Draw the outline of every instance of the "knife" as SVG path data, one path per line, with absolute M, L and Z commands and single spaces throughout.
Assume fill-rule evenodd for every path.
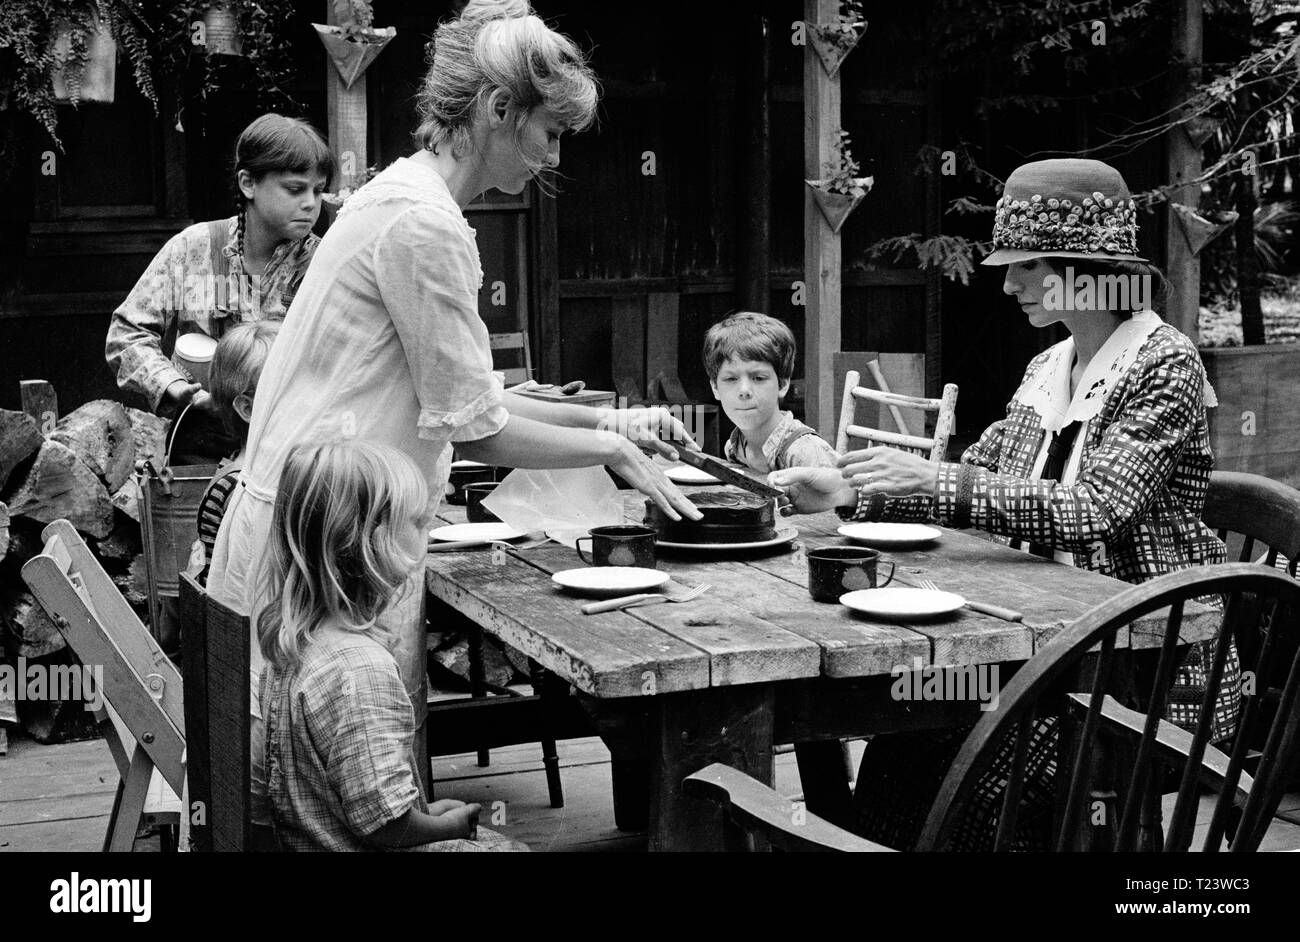
M 736 486 L 769 499 L 782 496 L 783 492 L 772 486 L 747 475 L 702 452 L 679 447 L 677 451 L 680 459 L 685 463 L 704 471 L 724 483 Z

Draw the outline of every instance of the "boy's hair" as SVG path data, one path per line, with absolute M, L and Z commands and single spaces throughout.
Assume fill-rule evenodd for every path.
M 261 573 L 259 597 L 267 602 L 258 619 L 259 642 L 265 659 L 281 668 L 295 668 L 313 633 L 325 623 L 358 632 L 384 632 L 376 620 L 395 599 L 423 561 L 423 553 L 412 555 L 401 541 L 406 528 L 425 524 L 429 493 L 423 476 L 411 458 L 394 448 L 354 439 L 322 444 L 299 444 L 290 450 L 278 485 L 266 563 Z
M 221 338 L 214 352 L 209 377 L 209 385 L 215 411 L 229 432 L 240 440 L 241 444 L 246 442 L 249 431 L 248 423 L 234 410 L 234 400 L 241 395 L 255 396 L 259 378 L 281 325 L 280 321 L 264 320 L 236 325 Z
M 703 350 L 704 365 L 710 381 L 715 381 L 724 362 L 731 357 L 744 361 L 760 361 L 770 363 L 776 372 L 778 379 L 784 382 L 792 377 L 795 363 L 796 343 L 793 333 L 786 324 L 770 316 L 753 312 L 738 312 L 713 325 L 705 335 Z

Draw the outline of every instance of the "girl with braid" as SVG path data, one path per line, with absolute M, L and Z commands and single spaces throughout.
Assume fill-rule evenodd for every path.
M 322 136 L 304 121 L 268 113 L 249 123 L 237 140 L 234 165 L 239 210 L 233 217 L 197 223 L 179 232 L 166 243 L 112 317 L 106 341 L 106 359 L 121 389 L 161 416 L 174 417 L 190 406 L 180 439 L 174 444 L 172 463 L 215 463 L 239 446 L 224 431 L 212 407 L 211 395 L 174 366 L 170 358 L 178 336 L 197 332 L 219 340 L 235 324 L 284 318 L 320 239 L 311 233 L 321 210 L 321 198 L 336 170 L 335 160 Z

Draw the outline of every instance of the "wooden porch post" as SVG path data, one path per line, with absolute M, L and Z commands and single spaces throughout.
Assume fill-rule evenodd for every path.
M 325 60 L 327 103 L 328 143 L 340 165 L 341 177 L 338 186 L 355 186 L 355 178 L 369 166 L 367 148 L 367 79 L 364 73 L 355 80 L 350 88 L 346 88 L 336 68 L 326 55 Z M 327 25 L 340 25 L 332 2 L 328 2 Z
M 766 313 L 771 305 L 770 264 L 771 200 L 770 46 L 769 41 L 771 21 L 765 10 L 760 9 L 746 17 L 738 97 L 741 103 L 742 152 L 740 178 L 743 182 L 740 205 L 737 271 L 737 307 Z
M 833 354 L 841 344 L 841 244 L 817 206 L 810 190 L 805 186 L 804 228 L 805 232 L 804 273 L 806 308 L 803 346 L 806 384 L 805 421 L 827 440 L 834 441 L 837 393 L 831 367 Z M 839 75 L 828 76 L 817 55 L 809 46 L 804 52 L 804 158 L 806 179 L 820 179 L 832 155 L 832 146 L 841 121 L 841 95 Z M 832 22 L 838 15 L 838 0 L 804 0 L 804 19 L 811 24 Z
M 1173 291 L 1165 320 L 1194 341 L 1199 341 L 1198 315 L 1199 311 L 1200 263 L 1181 234 L 1171 203 L 1176 202 L 1195 209 L 1199 204 L 1200 184 L 1189 183 L 1171 191 L 1164 209 L 1165 225 L 1164 268 Z M 1172 48 L 1174 62 L 1170 101 L 1171 108 L 1181 107 L 1200 78 L 1203 38 L 1202 0 L 1178 0 L 1173 23 Z M 1169 184 L 1184 183 L 1195 179 L 1202 171 L 1202 152 L 1181 127 L 1170 129 L 1167 135 L 1166 175 Z

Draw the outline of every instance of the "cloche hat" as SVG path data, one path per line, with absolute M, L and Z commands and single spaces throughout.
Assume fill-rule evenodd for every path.
M 1066 158 L 1037 161 L 1021 165 L 1009 176 L 996 206 L 993 236 L 994 251 L 982 261 L 982 265 L 1005 265 L 1042 257 L 1053 257 L 1146 262 L 1137 252 L 1136 205 L 1120 172 L 1106 163 L 1091 159 Z

